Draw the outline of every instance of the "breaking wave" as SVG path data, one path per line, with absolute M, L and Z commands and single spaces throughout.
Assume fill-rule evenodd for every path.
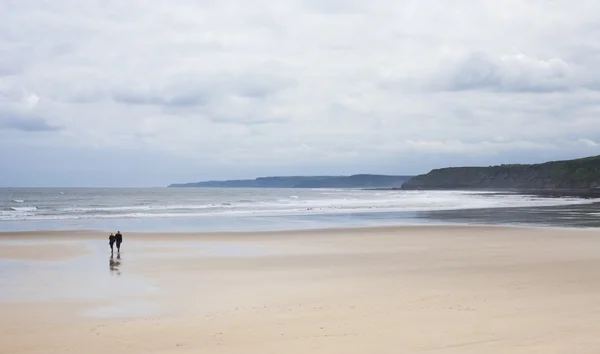
M 37 211 L 37 207 L 10 207 L 9 209 L 13 211 L 22 212 L 30 212 Z
M 133 219 L 220 216 L 267 216 L 317 214 L 399 212 L 407 212 L 493 208 L 536 207 L 563 205 L 590 204 L 598 201 L 594 199 L 564 198 L 550 198 L 528 195 L 486 192 L 442 191 L 380 191 L 327 189 L 323 190 L 296 190 L 292 194 L 285 190 L 195 190 L 173 191 L 169 189 L 141 190 L 117 190 L 103 189 L 91 191 L 71 191 L 67 194 L 50 193 L 25 199 L 35 200 L 36 206 L 10 206 L 22 199 L 14 199 L 0 206 L 0 221 L 104 219 Z

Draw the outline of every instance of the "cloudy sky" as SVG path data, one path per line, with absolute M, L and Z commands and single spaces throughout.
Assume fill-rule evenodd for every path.
M 600 1 L 453 0 L 172 0 L 1 0 L 0 5 L 0 186 L 152 186 L 209 179 L 244 178 L 266 175 L 378 173 L 414 174 L 445 166 L 544 161 L 600 154 Z

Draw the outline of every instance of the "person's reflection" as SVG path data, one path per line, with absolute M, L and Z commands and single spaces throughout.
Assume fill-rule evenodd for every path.
M 116 261 L 113 257 L 113 255 L 112 252 L 109 261 L 109 268 L 112 274 L 117 274 L 115 275 L 120 276 L 121 274 L 120 268 L 119 268 L 121 264 L 121 256 L 118 252 L 116 259 Z

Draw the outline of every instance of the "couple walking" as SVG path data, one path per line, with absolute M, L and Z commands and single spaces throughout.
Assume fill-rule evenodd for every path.
M 119 230 L 116 234 L 111 233 L 109 237 L 109 243 L 111 250 L 111 254 L 113 251 L 113 246 L 116 241 L 116 243 L 117 251 L 120 252 L 120 248 L 122 241 L 122 235 Z

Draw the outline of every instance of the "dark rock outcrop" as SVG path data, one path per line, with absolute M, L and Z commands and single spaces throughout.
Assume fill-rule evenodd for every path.
M 414 177 L 404 183 L 402 189 L 412 190 L 429 189 L 496 189 L 539 190 L 587 190 L 600 188 L 600 155 L 581 159 L 548 162 L 539 164 L 519 164 L 484 167 L 459 167 L 435 169 L 428 173 Z

